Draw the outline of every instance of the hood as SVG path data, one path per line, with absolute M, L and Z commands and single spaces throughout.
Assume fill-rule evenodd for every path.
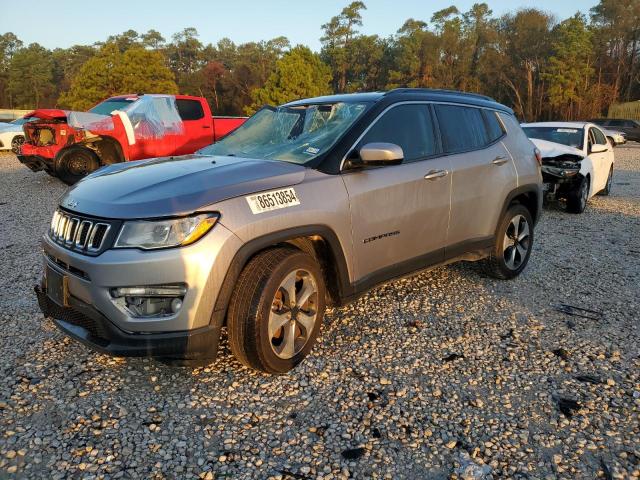
M 531 138 L 532 143 L 540 150 L 543 158 L 551 158 L 563 155 L 570 155 L 577 156 L 584 158 L 585 156 L 582 150 L 562 144 L 539 139 Z
M 66 120 L 68 115 L 69 111 L 57 109 L 37 109 L 32 111 L 25 115 L 25 117 L 29 118 L 33 117 L 44 120 Z
M 10 124 L 11 123 L 3 124 L 0 123 L 0 131 L 1 133 L 10 132 L 22 132 L 22 125 Z
M 121 163 L 102 168 L 87 177 L 68 190 L 60 200 L 60 205 L 70 210 L 98 217 L 123 219 L 146 218 L 187 215 L 223 200 L 243 195 L 298 184 L 305 178 L 305 167 L 286 162 L 219 156 L 194 155 L 171 157 Z

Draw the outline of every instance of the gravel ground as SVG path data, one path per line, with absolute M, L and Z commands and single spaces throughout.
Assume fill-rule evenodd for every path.
M 63 185 L 45 174 L 28 172 L 11 154 L 0 154 L 0 330 L 0 478 L 275 478 L 286 479 L 389 478 L 519 478 L 523 479 L 640 478 L 640 144 L 617 149 L 613 196 L 594 198 L 584 215 L 567 215 L 558 204 L 548 206 L 536 232 L 537 238 L 529 266 L 517 280 L 504 282 L 486 279 L 474 263 L 451 265 L 379 288 L 350 306 L 327 313 L 320 341 L 309 358 L 291 374 L 278 377 L 262 375 L 241 367 L 223 343 L 216 364 L 196 369 L 170 367 L 147 359 L 116 359 L 93 353 L 57 331 L 39 312 L 31 289 L 42 271 L 38 239 L 46 228 Z M 555 311 L 554 303 L 564 303 L 603 312 L 600 319 L 582 318 Z

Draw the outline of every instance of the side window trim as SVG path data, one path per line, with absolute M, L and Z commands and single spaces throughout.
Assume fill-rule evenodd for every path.
M 428 114 L 431 118 L 433 131 L 436 141 L 436 153 L 427 156 L 412 160 L 406 164 L 418 162 L 440 157 L 444 155 L 442 144 L 435 114 L 432 110 L 432 106 L 433 102 L 429 101 L 421 101 L 410 101 L 398 102 L 388 106 L 381 112 L 378 115 L 359 136 L 343 157 L 340 163 L 339 170 L 342 174 L 344 165 L 349 155 L 355 150 L 358 145 L 366 135 L 381 118 L 390 110 L 399 106 L 408 105 L 423 105 L 427 108 Z M 401 165 L 405 165 L 404 161 Z
M 593 127 L 594 129 L 595 134 L 594 132 L 595 139 L 597 144 L 604 145 L 608 145 L 607 137 L 601 129 L 597 127 Z M 598 139 L 599 135 L 602 138 Z M 604 141 L 604 144 L 599 142 Z
M 488 121 L 486 117 L 492 115 L 494 116 L 502 132 L 500 136 L 490 142 L 487 146 L 491 146 L 498 141 L 502 140 L 506 134 L 506 130 L 505 126 L 502 121 L 502 120 L 495 110 L 484 109 L 484 113 L 487 115 L 482 115 L 485 123 L 485 127 L 488 133 L 490 132 L 490 128 L 488 124 Z
M 186 98 L 176 99 L 176 108 L 180 117 L 183 122 L 199 121 L 205 118 L 205 113 L 201 103 L 196 100 Z M 178 107 L 179 103 L 177 102 L 190 102 L 198 106 L 199 116 L 198 118 L 184 118 L 182 108 Z
M 507 133 L 506 128 L 499 116 L 499 114 L 497 117 L 503 131 L 503 135 L 495 140 L 480 147 L 475 147 L 463 150 L 459 150 L 452 152 L 446 152 L 444 149 L 444 144 L 442 141 L 442 137 L 440 127 L 439 120 L 435 114 L 435 105 L 450 105 L 471 108 L 475 108 L 482 111 L 483 110 L 491 112 L 497 112 L 496 110 L 486 107 L 471 105 L 457 103 L 443 102 L 431 102 L 434 109 L 434 113 L 438 127 L 438 133 L 440 140 L 442 152 L 443 156 L 457 155 L 471 152 L 484 150 L 495 145 L 497 143 L 503 140 Z M 484 125 L 488 137 L 488 130 L 484 116 L 482 115 Z

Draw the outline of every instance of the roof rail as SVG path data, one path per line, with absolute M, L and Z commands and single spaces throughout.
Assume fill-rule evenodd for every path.
M 386 95 L 401 93 L 420 93 L 443 94 L 460 95 L 472 97 L 490 101 L 495 102 L 495 99 L 487 96 L 475 93 L 452 90 L 444 89 L 416 88 L 398 88 L 387 91 L 385 94 Z

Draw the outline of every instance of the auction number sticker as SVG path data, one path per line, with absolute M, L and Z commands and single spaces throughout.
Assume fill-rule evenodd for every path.
M 270 211 L 293 206 L 301 204 L 294 189 L 295 188 L 286 188 L 253 195 L 245 197 L 251 209 L 253 214 L 258 214 Z

